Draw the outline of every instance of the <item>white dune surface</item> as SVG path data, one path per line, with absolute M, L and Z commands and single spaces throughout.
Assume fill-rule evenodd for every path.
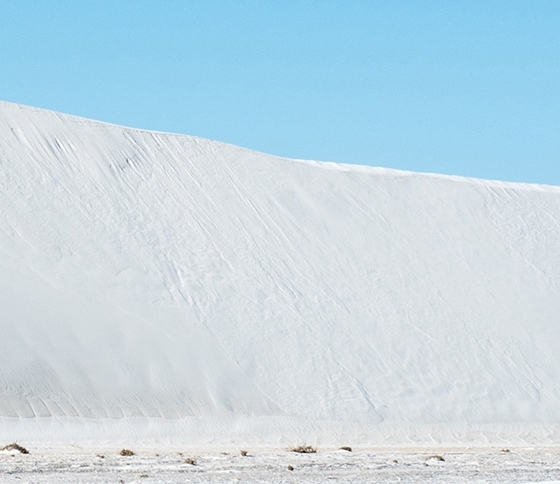
M 411 173 L 386 169 L 284 159 L 201 138 L 136 130 L 4 102 L 0 104 L 0 439 L 50 440 L 135 438 L 139 440 L 164 439 L 202 444 L 248 442 L 259 445 L 290 442 L 385 444 L 513 442 L 560 443 L 560 188 Z

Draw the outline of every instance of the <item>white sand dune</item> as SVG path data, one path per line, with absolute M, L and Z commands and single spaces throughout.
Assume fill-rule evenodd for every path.
M 242 441 L 269 443 L 298 439 L 310 442 L 336 442 L 342 437 L 362 443 L 461 442 L 511 441 L 560 443 L 560 187 L 535 186 L 284 159 L 205 139 L 131 129 L 8 103 L 0 103 L 0 439 L 167 438 L 209 443 Z

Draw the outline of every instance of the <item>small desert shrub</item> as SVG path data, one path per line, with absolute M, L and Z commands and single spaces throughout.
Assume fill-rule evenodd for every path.
M 246 456 L 248 455 L 248 451 L 246 450 L 241 450 L 240 452 L 241 456 Z
M 347 446 L 340 447 L 340 450 L 343 450 L 348 452 L 352 452 L 352 448 L 348 446 Z
M 195 459 L 190 457 L 185 459 L 185 463 L 191 465 L 195 466 L 197 463 Z
M 306 453 L 304 454 L 311 453 L 315 453 L 317 452 L 317 448 L 307 445 L 303 445 L 295 447 L 294 447 L 290 449 L 291 452 L 302 453 Z
M 426 458 L 426 461 L 432 460 L 441 461 L 439 462 L 443 462 L 446 460 L 440 455 L 433 455 Z
M 14 450 L 18 451 L 22 454 L 29 454 L 29 451 L 25 448 L 18 444 L 14 442 L 14 443 L 6 445 L 0 448 L 0 451 L 9 451 Z
M 127 449 L 123 449 L 118 453 L 122 456 L 132 456 L 136 454 L 131 450 Z

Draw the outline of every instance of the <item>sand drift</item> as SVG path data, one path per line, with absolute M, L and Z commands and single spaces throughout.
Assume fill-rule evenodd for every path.
M 42 440 L 135 438 L 212 443 L 346 442 L 393 445 L 428 442 L 560 442 L 560 188 L 410 173 L 385 169 L 283 159 L 217 142 L 193 137 L 136 130 L 7 103 L 0 104 L 0 438 Z

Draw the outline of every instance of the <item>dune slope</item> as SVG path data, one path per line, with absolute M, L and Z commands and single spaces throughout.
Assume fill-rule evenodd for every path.
M 558 429 L 560 414 L 560 188 L 487 181 L 283 159 L 200 138 L 135 130 L 8 103 L 0 103 L 0 415 L 5 434 L 18 431 L 20 435 L 73 422 L 78 426 L 144 422 L 143 436 L 170 422 L 196 425 L 199 438 L 207 442 L 235 440 L 236 434 L 263 442 L 289 433 L 335 441 L 338 431 L 360 440 L 412 434 L 417 428 L 434 440 L 450 429 L 465 429 L 456 439 L 469 439 L 469 428 L 515 428 L 527 436 L 535 426 Z

